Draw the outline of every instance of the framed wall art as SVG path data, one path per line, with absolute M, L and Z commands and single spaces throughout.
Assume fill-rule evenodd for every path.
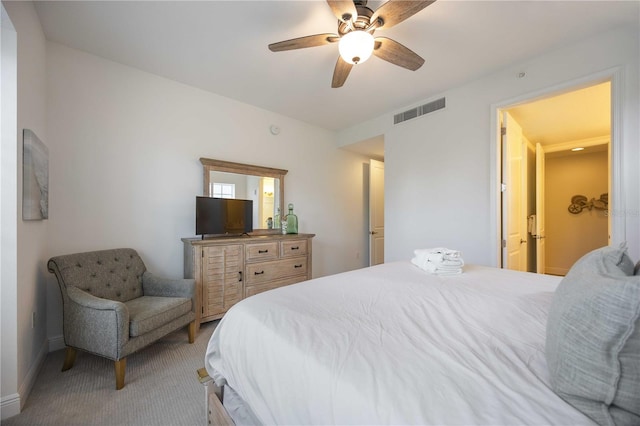
M 38 138 L 34 132 L 28 129 L 23 129 L 23 195 L 22 214 L 23 220 L 39 220 L 48 219 L 49 161 L 48 147 Z

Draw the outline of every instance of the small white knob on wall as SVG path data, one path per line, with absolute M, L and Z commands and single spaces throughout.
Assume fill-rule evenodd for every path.
M 279 134 L 281 130 L 279 126 L 275 125 L 271 125 L 270 130 L 270 131 L 273 135 L 277 135 Z

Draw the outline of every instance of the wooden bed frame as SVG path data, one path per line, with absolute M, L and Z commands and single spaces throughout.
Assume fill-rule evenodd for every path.
M 197 372 L 200 383 L 204 385 L 205 393 L 206 411 L 207 425 L 234 426 L 235 424 L 231 418 L 223 405 L 224 387 L 217 386 L 213 380 L 208 374 L 205 368 L 199 368 Z

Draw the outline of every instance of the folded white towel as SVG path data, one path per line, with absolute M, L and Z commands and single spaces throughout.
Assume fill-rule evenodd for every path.
M 420 255 L 416 255 L 417 258 L 420 259 L 431 262 L 443 262 L 444 260 L 444 255 L 441 253 L 425 253 Z
M 414 250 L 415 257 L 428 257 L 436 259 L 439 256 L 441 256 L 443 260 L 453 260 L 458 259 L 462 257 L 462 253 L 460 251 L 446 248 L 439 247 L 441 248 L 422 249 L 418 249 Z
M 417 256 L 411 259 L 412 264 L 429 273 L 439 275 L 457 275 L 462 273 L 464 262 L 460 258 L 458 261 L 454 261 L 432 262 L 425 258 Z
M 436 255 L 423 255 L 421 256 L 415 256 L 414 258 L 423 262 L 429 262 L 438 264 L 443 265 L 451 265 L 455 266 L 456 265 L 463 266 L 465 261 L 461 258 L 455 258 L 451 259 L 444 257 Z
M 460 259 L 452 260 L 444 260 L 441 262 L 433 262 L 436 263 L 442 267 L 459 267 L 464 266 L 464 262 L 463 259 L 459 258 Z
M 415 257 L 410 261 L 415 265 L 426 272 L 437 275 L 460 275 L 463 271 L 464 262 L 460 251 L 441 247 L 426 249 L 418 249 L 414 250 Z

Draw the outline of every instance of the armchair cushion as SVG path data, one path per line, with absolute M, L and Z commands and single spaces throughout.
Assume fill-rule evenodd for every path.
M 129 332 L 130 337 L 136 337 L 156 329 L 167 323 L 192 311 L 192 302 L 191 298 L 144 296 L 124 302 L 129 312 L 130 321 Z

